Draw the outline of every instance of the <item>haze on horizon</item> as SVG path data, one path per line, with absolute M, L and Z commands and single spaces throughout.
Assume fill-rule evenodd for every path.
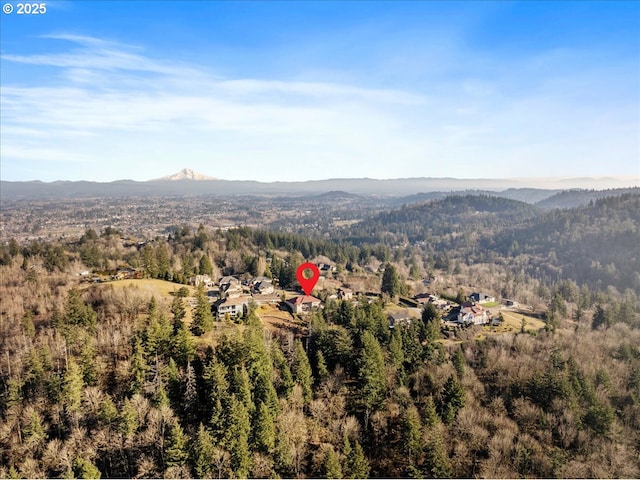
M 126 179 L 141 181 L 173 174 L 186 166 L 207 175 L 227 180 L 298 181 L 337 178 L 495 178 L 640 176 L 640 45 L 638 31 L 640 4 L 630 2 L 118 2 L 55 2 L 47 2 L 47 13 L 38 17 L 1 15 L 0 177 L 4 180 L 85 180 L 105 182 Z

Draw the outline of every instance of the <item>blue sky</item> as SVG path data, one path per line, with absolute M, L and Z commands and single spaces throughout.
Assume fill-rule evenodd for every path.
M 375 178 L 439 177 L 479 178 L 640 175 L 640 2 L 417 2 L 278 2 L 148 1 L 47 1 L 45 15 L 1 14 L 1 76 L 0 175 L 3 180 L 145 180 L 171 174 L 185 167 L 219 178 L 268 181 L 366 177 Z

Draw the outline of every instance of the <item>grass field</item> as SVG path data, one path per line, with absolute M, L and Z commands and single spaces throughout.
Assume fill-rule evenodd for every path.
M 483 306 L 485 308 L 490 308 L 499 306 L 501 304 L 498 302 L 485 302 L 487 303 L 482 303 L 481 306 Z
M 171 300 L 174 299 L 170 292 L 174 292 L 185 286 L 184 285 L 156 279 L 131 279 L 129 280 L 118 280 L 106 283 L 116 288 L 122 288 L 129 287 L 138 288 L 143 293 L 148 293 L 154 296 Z M 190 286 L 186 286 L 189 290 L 191 295 L 195 294 L 195 288 Z
M 522 319 L 525 318 L 525 330 L 527 331 L 538 330 L 544 328 L 545 324 L 543 321 L 537 318 L 520 313 L 506 310 L 502 310 L 501 312 L 505 321 L 502 327 L 508 328 L 510 327 L 519 332 L 522 326 Z
M 159 301 L 169 304 L 173 301 L 174 296 L 170 293 L 178 290 L 186 285 L 173 283 L 168 281 L 153 279 L 129 279 L 127 280 L 118 280 L 105 283 L 101 285 L 111 285 L 114 289 L 135 288 L 142 296 L 154 297 Z M 184 301 L 186 313 L 184 321 L 189 325 L 191 322 L 191 310 L 185 298 Z M 185 287 L 188 288 L 191 296 L 195 294 L 195 288 L 190 286 Z
M 474 340 L 482 340 L 489 336 L 507 333 L 516 333 L 521 331 L 523 317 L 525 320 L 525 331 L 530 332 L 537 331 L 544 328 L 545 324 L 542 320 L 526 314 L 515 311 L 503 310 L 499 310 L 502 314 L 504 321 L 500 326 L 495 326 L 489 325 L 482 327 L 481 331 L 474 336 Z M 462 343 L 461 339 L 445 339 L 440 341 L 444 345 L 452 345 Z

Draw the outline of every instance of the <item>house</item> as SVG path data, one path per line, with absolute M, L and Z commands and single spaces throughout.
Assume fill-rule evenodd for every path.
M 133 268 L 128 267 L 126 268 L 122 268 L 117 270 L 115 275 L 113 277 L 114 280 L 131 279 L 137 279 L 142 278 L 142 272 Z
M 206 275 L 197 275 L 190 277 L 188 281 L 190 285 L 198 286 L 202 285 L 207 288 L 210 288 L 214 286 L 214 281 L 210 276 L 205 274 Z
M 392 329 L 398 326 L 409 326 L 413 319 L 409 314 L 405 313 L 395 313 L 388 316 L 389 324 L 389 328 Z
M 235 277 L 231 276 L 224 276 L 219 281 L 219 288 L 222 296 L 229 298 L 237 298 L 243 295 L 243 288 L 240 280 Z
M 337 297 L 342 300 L 352 300 L 354 292 L 351 289 L 347 288 L 339 288 L 338 290 Z
M 248 283 L 250 287 L 252 287 L 262 282 L 272 282 L 272 279 L 268 277 L 264 276 L 256 276 L 258 277 L 253 277 Z
M 474 292 L 468 297 L 471 301 L 482 304 L 483 303 L 492 303 L 496 301 L 494 297 L 487 294 L 483 293 Z
M 235 277 L 231 276 L 224 276 L 219 279 L 218 283 L 220 287 L 221 291 L 225 291 L 230 287 L 236 285 L 241 285 L 241 283 L 239 279 Z
M 281 300 L 280 296 L 274 293 L 268 294 L 253 294 L 252 297 L 253 301 L 258 305 L 269 304 L 278 304 Z
M 317 264 L 318 270 L 322 273 L 328 273 L 332 272 L 336 270 L 336 268 L 334 265 L 327 263 L 322 263 L 322 262 Z
M 223 299 L 216 302 L 217 311 L 216 316 L 219 319 L 224 318 L 227 313 L 233 318 L 243 314 L 245 306 L 247 309 L 251 298 L 246 296 L 242 296 L 240 297 Z
M 308 295 L 299 295 L 285 301 L 286 306 L 295 314 L 298 313 L 308 313 L 314 308 L 319 308 L 321 305 L 321 300 L 312 296 Z
M 424 306 L 424 305 L 428 303 L 432 303 L 436 298 L 434 295 L 426 293 L 422 293 L 414 296 L 414 300 L 419 304 Z
M 274 294 L 275 289 L 271 280 L 266 278 L 257 282 L 253 283 L 252 290 L 254 293 L 262 295 L 269 294 Z
M 465 324 L 483 325 L 488 323 L 488 318 L 487 311 L 481 306 L 475 303 L 469 302 L 465 302 L 460 309 L 460 311 L 458 314 L 458 323 Z
M 414 298 L 420 305 L 424 307 L 428 303 L 432 304 L 438 309 L 443 310 L 447 308 L 448 302 L 432 294 L 422 293 L 424 294 L 417 294 Z

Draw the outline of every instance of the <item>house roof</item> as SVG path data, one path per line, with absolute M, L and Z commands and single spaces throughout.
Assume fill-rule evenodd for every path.
M 223 301 L 223 302 L 218 304 L 218 308 L 223 307 L 228 307 L 236 305 L 247 304 L 249 303 L 250 299 L 250 297 L 242 297 L 228 298 Z
M 475 316 L 476 315 L 482 315 L 485 309 L 481 306 L 476 304 L 472 304 L 468 306 L 463 306 L 462 310 L 461 308 L 461 313 L 466 314 L 471 313 Z
M 221 278 L 220 277 L 219 284 L 232 283 L 240 283 L 240 280 L 235 277 L 231 276 L 225 276 Z
M 469 298 L 473 298 L 479 301 L 489 298 L 493 298 L 493 296 L 485 293 L 481 293 L 475 292 L 469 296 Z
M 257 276 L 259 277 L 255 277 L 250 281 L 253 283 L 259 283 L 268 282 L 272 282 L 272 279 L 268 277 L 264 276 Z
M 288 303 L 292 305 L 298 305 L 308 303 L 321 303 L 321 300 L 317 298 L 310 295 L 299 295 L 297 296 L 286 300 L 286 303 Z

